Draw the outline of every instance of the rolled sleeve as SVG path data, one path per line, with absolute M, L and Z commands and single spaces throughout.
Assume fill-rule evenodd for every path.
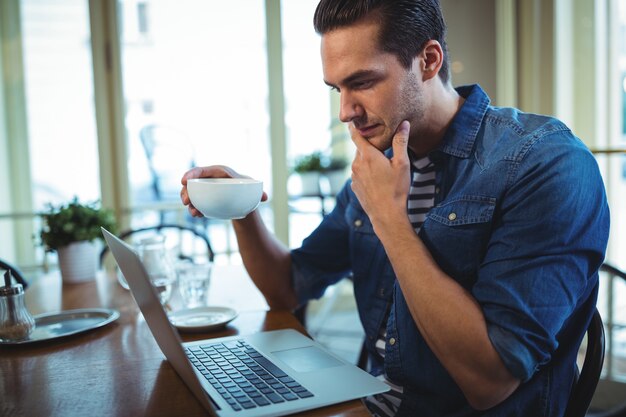
M 346 186 L 337 196 L 337 204 L 331 213 L 325 217 L 318 227 L 304 240 L 302 246 L 291 251 L 292 265 L 292 282 L 300 305 L 311 299 L 321 298 L 327 287 L 339 281 L 350 273 L 349 241 L 349 231 L 345 221 L 345 208 L 348 203 L 348 190 Z
M 323 295 L 327 287 L 334 282 L 329 281 L 314 268 L 294 260 L 292 263 L 292 283 L 298 300 L 298 304 L 301 305 L 312 299 L 318 299 Z
M 549 362 L 559 345 L 562 330 L 573 319 L 581 328 L 587 317 L 577 317 L 580 308 L 594 292 L 597 282 L 597 271 L 603 259 L 608 235 L 608 208 L 597 164 L 591 155 L 581 147 L 566 151 L 562 142 L 555 140 L 541 147 L 541 153 L 529 155 L 519 167 L 520 176 L 502 207 L 501 224 L 494 229 L 487 253 L 481 267 L 472 293 L 483 308 L 490 339 L 509 371 L 522 381 L 527 381 L 543 365 Z M 538 164 L 548 154 L 554 163 Z
M 489 323 L 487 326 L 489 338 L 497 351 L 506 367 L 512 375 L 524 382 L 531 378 L 537 366 L 535 358 L 531 351 L 525 347 L 525 344 L 519 342 L 515 335 L 499 326 Z

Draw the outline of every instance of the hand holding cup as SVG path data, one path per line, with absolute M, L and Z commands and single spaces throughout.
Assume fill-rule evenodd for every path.
M 220 219 L 239 219 L 243 218 L 256 209 L 259 203 L 267 200 L 267 195 L 263 191 L 263 182 L 241 175 L 226 166 L 211 166 L 195 168 L 187 172 L 183 177 L 182 182 L 181 199 L 185 205 L 189 205 L 189 210 L 192 215 L 198 217 L 202 216 Z

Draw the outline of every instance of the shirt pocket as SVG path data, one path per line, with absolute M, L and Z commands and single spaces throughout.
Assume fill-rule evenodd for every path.
M 465 195 L 445 202 L 434 207 L 430 210 L 420 232 L 420 236 L 441 268 L 467 288 L 471 287 L 476 279 L 477 272 L 484 257 L 492 228 L 493 218 L 496 205 L 496 197 Z

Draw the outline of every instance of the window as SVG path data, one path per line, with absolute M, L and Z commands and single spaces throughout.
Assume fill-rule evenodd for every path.
M 244 174 L 263 180 L 265 190 L 271 195 L 271 164 L 268 125 L 268 99 L 264 4 L 262 0 L 247 0 L 234 3 L 219 3 L 196 0 L 169 2 L 125 0 L 120 2 L 122 66 L 129 158 L 128 162 L 131 202 L 136 214 L 130 222 L 135 226 L 146 222 L 154 224 L 156 215 L 136 210 L 139 206 L 178 210 L 178 216 L 187 216 L 179 199 L 180 179 L 189 167 L 217 164 L 227 165 Z M 229 251 L 234 242 L 232 234 L 225 231 L 229 223 L 210 221 L 216 226 L 210 234 L 220 236 L 211 240 L 217 253 Z
M 313 26 L 313 16 L 318 0 L 282 1 L 282 23 L 285 100 L 285 121 L 287 130 L 288 160 L 291 167 L 297 158 L 318 151 L 331 155 L 349 158 L 346 154 L 353 152 L 353 147 L 344 125 L 338 119 L 338 114 L 332 105 L 332 99 L 338 100 L 337 93 L 331 93 L 329 88 L 324 84 L 320 53 L 320 37 L 315 32 Z M 289 221 L 289 242 L 291 246 L 299 246 L 304 238 L 310 234 L 322 219 L 322 215 L 330 210 L 334 204 L 334 199 L 322 197 L 300 198 L 301 187 L 300 178 L 292 175 L 288 182 L 289 194 L 293 197 L 290 202 L 291 210 Z
M 34 211 L 41 211 L 48 202 L 56 204 L 69 201 L 75 194 L 82 200 L 92 201 L 100 198 L 100 190 L 97 139 L 95 119 L 88 5 L 87 0 L 62 0 L 51 2 L 32 0 L 21 0 L 21 11 L 27 114 Z
M 626 201 L 623 197 L 626 193 L 626 151 L 626 116 L 626 5 L 623 1 L 611 0 L 605 3 L 608 12 L 606 17 L 610 23 L 606 26 L 610 28 L 609 32 L 612 36 L 607 43 L 609 54 L 608 59 L 609 67 L 608 72 L 613 75 L 608 79 L 606 102 L 608 109 L 612 109 L 608 115 L 608 148 L 598 154 L 598 161 L 604 169 L 605 180 L 609 197 L 611 213 L 611 234 L 606 261 L 622 270 L 626 270 L 626 260 L 623 255 L 626 250 L 626 223 L 622 215 L 626 210 Z M 605 274 L 602 278 L 600 286 L 599 307 L 607 327 L 607 355 L 604 368 L 607 377 L 613 380 L 626 381 L 626 282 L 618 277 L 612 278 Z

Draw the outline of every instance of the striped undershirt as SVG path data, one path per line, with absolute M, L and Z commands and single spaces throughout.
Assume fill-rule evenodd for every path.
M 412 163 L 413 167 L 412 180 L 408 198 L 408 216 L 414 229 L 418 232 L 426 217 L 427 212 L 433 207 L 434 202 L 436 174 L 435 167 L 431 160 L 427 156 L 417 160 Z
M 409 219 L 416 233 L 418 233 L 425 219 L 428 212 L 434 204 L 436 174 L 434 165 L 428 157 L 423 157 L 412 162 L 412 180 L 407 203 Z M 394 383 L 384 373 L 376 377 L 390 386 L 391 390 L 385 393 L 369 396 L 364 399 L 364 403 L 372 415 L 376 417 L 393 417 L 397 413 L 402 399 L 403 387 Z M 387 315 L 380 330 L 375 344 L 376 352 L 381 358 L 385 358 L 386 338 L 386 329 Z

